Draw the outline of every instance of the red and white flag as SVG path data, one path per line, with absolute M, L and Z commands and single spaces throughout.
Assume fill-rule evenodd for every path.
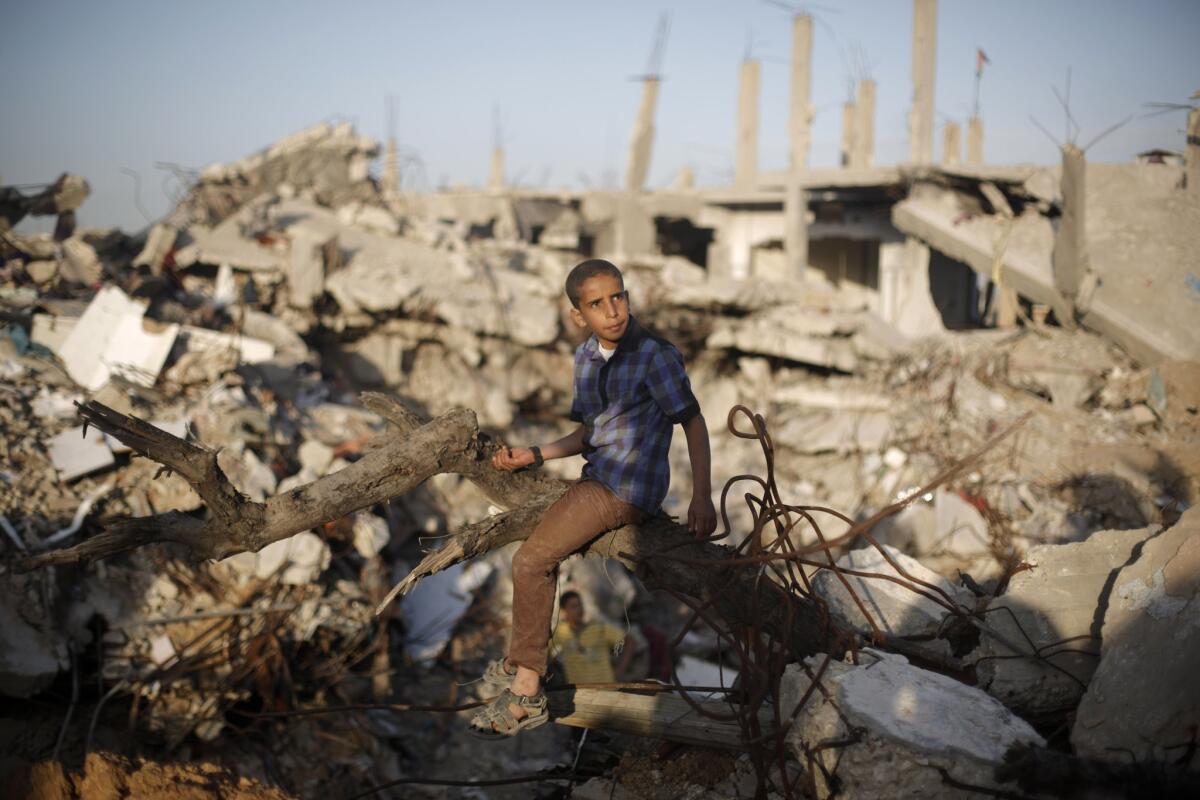
M 977 48 L 976 69 L 977 75 L 981 75 L 985 64 L 991 63 L 990 60 L 986 54 L 981 48 Z

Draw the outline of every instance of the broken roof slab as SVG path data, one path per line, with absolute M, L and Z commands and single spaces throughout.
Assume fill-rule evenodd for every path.
M 1105 335 L 1136 358 L 1148 364 L 1200 358 L 1200 326 L 1186 324 L 1200 312 L 1200 291 L 1194 254 L 1200 251 L 1200 199 L 1177 189 L 1178 169 L 1165 165 L 1119 165 L 1097 164 L 1088 166 L 1087 199 L 1087 239 L 1091 264 L 1100 282 L 1081 321 L 1087 327 Z M 1026 213 L 1011 223 L 1002 216 L 972 214 L 960 204 L 956 193 L 924 184 L 892 209 L 892 221 L 895 227 L 990 278 L 998 266 L 1002 283 L 1033 301 L 1053 305 L 1056 298 L 1051 261 L 1055 234 L 1050 219 L 1039 214 Z

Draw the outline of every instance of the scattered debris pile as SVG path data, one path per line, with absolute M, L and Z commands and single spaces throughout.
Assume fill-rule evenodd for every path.
M 376 785 L 472 769 L 472 776 L 536 775 L 571 762 L 578 796 L 879 795 L 897 790 L 935 796 L 1012 787 L 996 775 L 1010 749 L 1103 759 L 1117 748 L 1145 763 L 1193 771 L 1197 716 L 1187 678 L 1196 666 L 1196 500 L 1200 490 L 1200 364 L 1166 360 L 1143 366 L 1097 334 L 1040 325 L 904 340 L 854 296 L 828 284 L 717 280 L 681 256 L 637 255 L 623 262 L 637 315 L 681 346 L 712 434 L 715 499 L 733 515 L 728 543 L 766 576 L 753 602 L 821 609 L 821 648 L 803 652 L 762 627 L 751 639 L 706 617 L 695 598 L 648 595 L 621 565 L 570 562 L 565 582 L 597 589 L 595 612 L 629 628 L 629 611 L 673 635 L 678 684 L 721 689 L 711 698 L 676 697 L 692 721 L 620 727 L 694 742 L 703 730 L 759 744 L 691 771 L 662 767 L 632 735 L 610 734 L 622 764 L 568 742 L 561 727 L 485 748 L 461 735 L 479 687 L 464 688 L 503 647 L 508 558 L 500 548 L 453 567 L 449 541 L 435 570 L 416 565 L 448 534 L 495 513 L 487 496 L 462 475 L 438 474 L 413 491 L 250 552 L 194 564 L 181 544 L 155 544 L 106 560 L 19 573 L 10 564 L 87 540 L 115 520 L 175 513 L 182 523 L 207 513 L 193 484 L 77 418 L 77 404 L 96 402 L 208 449 L 241 496 L 260 503 L 347 468 L 378 448 L 389 420 L 356 393 L 385 388 L 424 419 L 464 406 L 504 442 L 544 441 L 567 432 L 572 350 L 579 340 L 560 287 L 581 243 L 572 219 L 547 220 L 541 245 L 480 228 L 478 219 L 383 196 L 366 169 L 379 148 L 346 125 L 321 124 L 236 163 L 205 168 L 170 215 L 138 235 L 74 228 L 88 184 L 67 174 L 36 197 L 4 189 L 0 279 L 0 524 L 6 562 L 0 575 L 0 692 L 15 703 L 2 725 L 47 736 L 11 735 L 23 780 L 62 783 L 62 796 L 84 796 L 88 780 L 168 780 L 134 758 L 157 753 L 220 766 L 179 769 L 220 796 L 351 795 Z M 668 513 L 681 514 L 690 500 L 686 447 L 675 442 Z M 742 495 L 719 487 L 763 472 L 770 491 L 751 490 L 748 521 L 733 513 Z M 724 412 L 742 404 L 761 411 L 751 430 L 730 436 Z M 22 235 L 14 227 L 26 214 L 57 214 L 54 234 Z M 373 613 L 397 580 L 428 575 L 398 605 Z M 554 475 L 575 477 L 578 460 L 551 464 Z M 1159 681 L 1137 679 L 1154 662 Z M 522 786 L 488 790 L 529 796 Z

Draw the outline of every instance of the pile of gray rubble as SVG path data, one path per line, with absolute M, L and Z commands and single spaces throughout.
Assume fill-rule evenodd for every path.
M 787 735 L 797 786 L 818 796 L 962 796 L 972 787 L 1013 792 L 997 775 L 1015 746 L 1103 762 L 1111 760 L 1195 772 L 1200 702 L 1190 680 L 1200 660 L 1200 363 L 1139 363 L 1095 333 L 1038 325 L 904 339 L 855 298 L 823 283 L 718 280 L 680 256 L 635 253 L 623 259 L 635 313 L 682 349 L 713 440 L 714 503 L 729 477 L 762 471 L 758 446 L 726 432 L 726 413 L 739 403 L 765 415 L 776 450 L 776 478 L 786 502 L 833 507 L 858 520 L 913 494 L 932 477 L 1023 416 L 1021 428 L 947 485 L 918 497 L 871 532 L 878 544 L 833 552 L 841 566 L 900 579 L 851 578 L 872 619 L 827 569 L 811 571 L 813 591 L 843 625 L 871 637 L 873 622 L 904 647 L 857 651 L 844 662 L 817 656 L 789 667 L 778 692 L 784 706 L 811 694 Z M 476 410 L 481 425 L 511 442 L 545 441 L 566 432 L 573 348 L 580 342 L 560 286 L 579 258 L 581 217 L 547 219 L 540 245 L 519 239 L 520 219 L 502 217 L 487 229 L 431 199 L 382 194 L 367 168 L 379 147 L 347 126 L 318 125 L 238 162 L 205 168 L 172 214 L 138 234 L 74 227 L 87 182 L 65 175 L 38 198 L 4 190 L 0 226 L 0 551 L 6 559 L 74 543 L 116 518 L 204 510 L 188 483 L 77 421 L 75 404 L 91 398 L 220 452 L 220 465 L 240 491 L 257 501 L 336 471 L 355 459 L 384 422 L 356 401 L 360 389 L 385 389 L 428 417 L 462 406 Z M 489 514 L 487 501 L 466 481 L 439 475 L 410 496 L 212 565 L 187 563 L 165 544 L 105 562 L 24 574 L 0 565 L 0 694 L 100 713 L 103 702 L 124 703 L 138 728 L 197 758 L 233 741 L 247 724 L 267 725 L 277 767 L 252 748 L 224 756 L 240 770 L 309 797 L 332 783 L 357 790 L 470 755 L 490 777 L 553 766 L 563 744 L 549 732 L 535 744 L 478 751 L 454 737 L 435 747 L 427 733 L 463 731 L 464 715 L 430 721 L 399 713 L 291 724 L 254 722 L 256 714 L 367 699 L 452 705 L 445 694 L 503 634 L 465 634 L 502 618 L 509 587 L 504 553 L 429 581 L 382 621 L 373 606 L 435 538 Z M 755 786 L 744 756 L 713 786 L 630 785 L 602 775 L 576 788 L 577 796 L 746 796 Z M 904 585 L 915 575 L 973 614 L 974 629 L 948 625 L 945 606 Z M 668 513 L 687 513 L 689 460 L 677 440 Z M 577 582 L 642 595 L 625 574 L 597 578 L 576 566 Z M 58 216 L 54 234 L 20 234 L 16 226 L 27 213 Z M 100 690 L 84 704 L 69 687 L 85 671 Z M 576 459 L 551 465 L 563 477 L 578 474 Z M 620 623 L 621 602 L 596 608 Z M 456 680 L 435 682 L 435 664 Z

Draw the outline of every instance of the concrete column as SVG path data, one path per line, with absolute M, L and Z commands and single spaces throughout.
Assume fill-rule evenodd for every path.
M 880 315 L 905 337 L 918 338 L 944 331 L 941 316 L 932 300 L 929 277 L 930 250 L 918 239 L 910 237 L 904 242 L 885 242 L 880 245 L 879 261 Z
M 910 150 L 909 161 L 914 164 L 928 165 L 933 163 L 934 106 L 936 67 L 937 0 L 913 0 L 912 64 L 913 104 L 909 118 Z
M 843 105 L 842 122 L 842 132 L 840 148 L 840 166 L 849 167 L 853 166 L 853 156 L 855 149 L 855 136 L 856 106 L 855 102 L 848 102 Z
M 863 169 L 873 167 L 875 95 L 876 86 L 873 80 L 865 79 L 858 82 L 854 116 L 851 167 Z
M 760 78 L 760 61 L 748 59 L 741 62 L 737 116 L 735 176 L 735 186 L 742 189 L 752 189 L 757 180 L 758 109 Z
M 966 163 L 973 166 L 984 164 L 983 155 L 983 140 L 984 134 L 982 120 L 977 117 L 971 117 L 968 122 Z
M 385 196 L 392 196 L 397 192 L 399 185 L 397 150 L 396 142 L 394 137 L 389 137 L 386 147 L 384 171 L 382 178 L 382 189 Z
M 787 180 L 784 206 L 785 250 L 786 267 L 790 280 L 803 280 L 808 263 L 808 196 L 801 180 L 801 172 L 795 169 L 790 172 Z
M 792 170 L 806 169 L 811 135 L 811 125 L 814 114 L 811 99 L 813 20 L 810 15 L 798 15 L 793 18 L 793 38 L 791 84 L 791 102 L 788 126 L 789 154 L 789 165 Z
M 499 147 L 495 147 L 492 151 L 490 172 L 488 184 L 488 189 L 493 192 L 502 192 L 504 187 L 503 156 L 503 149 Z
M 998 295 L 995 299 L 995 324 L 997 328 L 1006 330 L 1015 328 L 1017 323 L 1017 314 L 1019 306 L 1018 296 L 1015 290 L 1005 287 L 997 287 Z
M 680 169 L 674 183 L 672 189 L 683 191 L 688 191 L 694 189 L 695 185 L 695 174 L 693 169 L 690 165 L 686 165 Z
M 1187 191 L 1194 193 L 1200 193 L 1200 108 L 1193 108 L 1189 113 L 1188 117 L 1185 158 L 1186 179 Z
M 1063 209 L 1056 234 L 1052 255 L 1053 282 L 1061 299 L 1055 304 L 1055 312 L 1060 325 L 1073 328 L 1077 312 L 1082 312 L 1080 305 L 1087 306 L 1088 278 L 1091 271 L 1086 242 L 1086 157 L 1076 145 L 1069 143 L 1062 148 L 1062 163 L 1060 188 Z
M 942 163 L 945 166 L 953 166 L 961 163 L 961 128 L 957 122 L 948 122 L 944 127 Z
M 659 82 L 656 77 L 647 77 L 642 80 L 643 91 L 629 150 L 626 180 L 626 190 L 631 191 L 641 191 L 644 187 L 648 174 L 654 135 L 654 122 Z

